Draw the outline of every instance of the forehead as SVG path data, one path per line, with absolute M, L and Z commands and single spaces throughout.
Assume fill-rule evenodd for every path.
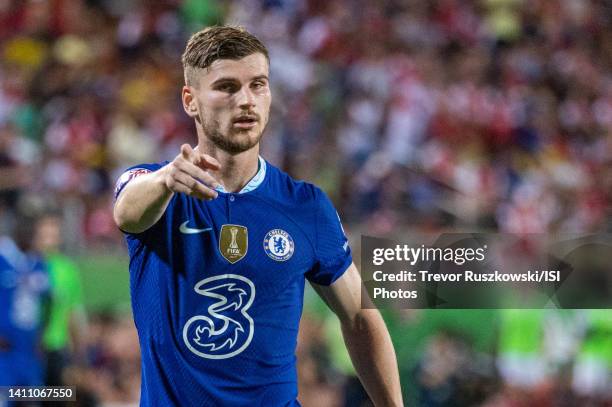
M 263 75 L 268 76 L 269 70 L 268 62 L 265 56 L 260 53 L 255 53 L 238 60 L 228 59 L 219 59 L 214 61 L 208 68 L 201 71 L 200 84 L 210 84 L 221 78 L 235 79 L 242 82 L 247 81 L 254 77 Z

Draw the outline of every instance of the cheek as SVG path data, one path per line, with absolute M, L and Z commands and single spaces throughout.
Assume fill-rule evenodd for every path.
M 232 103 L 225 95 L 221 95 L 217 92 L 212 92 L 203 95 L 199 98 L 199 102 L 200 108 L 203 114 L 218 114 L 228 107 Z
M 213 120 L 221 124 L 229 121 L 231 117 L 231 109 L 229 109 L 227 103 L 221 104 L 209 103 L 203 104 L 201 112 L 203 116 L 209 119 L 209 120 Z
M 271 105 L 271 98 L 269 94 L 268 95 L 262 98 L 261 103 L 261 114 L 267 118 L 269 116 Z

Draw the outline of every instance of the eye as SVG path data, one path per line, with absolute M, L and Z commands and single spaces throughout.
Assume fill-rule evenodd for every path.
M 253 81 L 252 88 L 257 89 L 261 89 L 265 87 L 266 87 L 266 83 L 263 81 L 259 80 L 254 82 Z
M 230 82 L 225 82 L 216 86 L 215 89 L 216 90 L 229 93 L 235 93 L 238 89 L 238 87 L 234 84 Z

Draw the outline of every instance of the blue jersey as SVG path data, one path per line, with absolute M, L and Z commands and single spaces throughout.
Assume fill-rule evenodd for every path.
M 43 369 L 38 347 L 41 331 L 43 302 L 49 291 L 49 281 L 46 268 L 40 257 L 27 255 L 19 250 L 12 240 L 6 237 L 0 237 L 0 386 L 17 385 L 42 385 L 42 377 Z
M 204 202 L 184 194 L 175 194 L 161 219 L 144 233 L 126 235 L 130 259 L 130 284 L 133 312 L 141 346 L 142 364 L 141 405 L 212 406 L 297 406 L 297 380 L 295 350 L 302 307 L 305 279 L 320 285 L 329 285 L 341 276 L 352 262 L 350 249 L 334 207 L 323 192 L 311 184 L 296 181 L 260 158 L 258 173 L 240 193 L 220 192 L 218 198 Z M 160 169 L 164 164 L 138 165 L 125 172 L 117 183 L 116 196 L 135 176 Z

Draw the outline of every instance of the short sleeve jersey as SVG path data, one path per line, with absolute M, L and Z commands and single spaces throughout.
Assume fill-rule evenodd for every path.
M 238 193 L 219 192 L 218 198 L 204 202 L 184 194 L 175 194 L 161 219 L 144 233 L 126 235 L 130 261 L 130 290 L 135 323 L 139 334 L 142 358 L 141 405 L 254 406 L 298 406 L 295 348 L 302 309 L 305 280 L 321 285 L 330 285 L 342 275 L 352 262 L 351 252 L 337 213 L 327 196 L 318 188 L 308 183 L 297 181 L 260 158 L 258 174 Z M 116 198 L 130 181 L 140 175 L 157 170 L 167 163 L 139 165 L 129 169 L 119 179 L 115 192 Z
M 38 350 L 43 308 L 49 293 L 49 280 L 45 264 L 40 257 L 23 253 L 10 238 L 0 236 L 0 311 L 0 377 L 0 385 L 5 386 L 13 385 L 34 386 L 43 384 L 43 367 Z M 27 365 L 27 369 L 19 368 Z

